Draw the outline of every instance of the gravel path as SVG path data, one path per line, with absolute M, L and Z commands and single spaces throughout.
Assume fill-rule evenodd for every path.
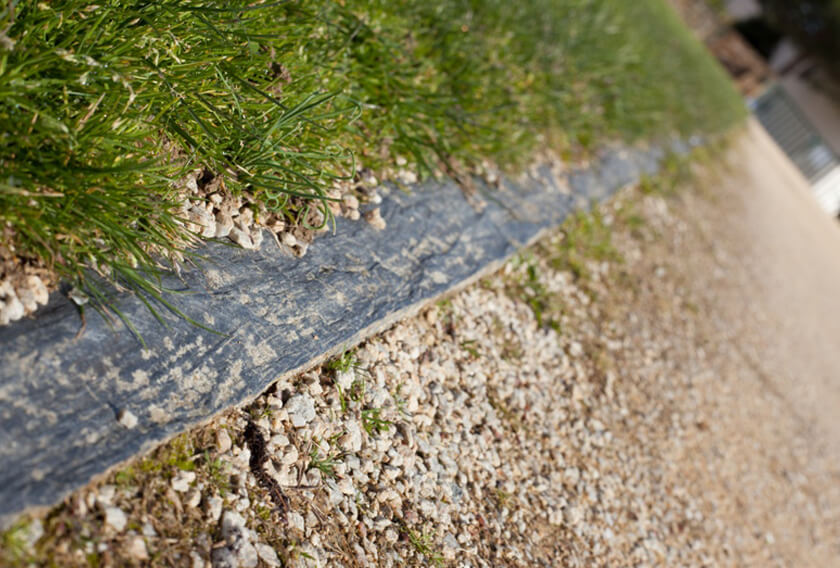
M 807 199 L 801 182 L 753 124 L 731 152 L 737 166 L 722 177 L 705 176 L 700 189 L 682 188 L 678 197 L 633 188 L 622 193 L 597 216 L 579 220 L 507 264 L 498 274 L 401 323 L 329 365 L 280 384 L 245 409 L 232 412 L 217 423 L 186 435 L 74 496 L 43 519 L 21 524 L 4 536 L 3 560 L 62 565 L 289 566 L 827 566 L 840 564 L 840 484 L 838 480 L 838 426 L 831 418 L 840 394 L 831 342 L 840 321 L 840 301 L 826 292 L 840 290 L 840 231 Z

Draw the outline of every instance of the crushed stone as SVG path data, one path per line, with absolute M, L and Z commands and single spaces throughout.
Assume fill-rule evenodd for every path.
M 503 267 L 501 271 L 367 341 L 352 352 L 352 365 L 342 370 L 317 369 L 280 381 L 251 405 L 188 435 L 190 472 L 179 470 L 175 444 L 148 458 L 147 474 L 118 472 L 105 483 L 82 490 L 49 515 L 36 548 L 63 565 L 78 565 L 94 554 L 105 565 L 120 565 L 143 553 L 134 543 L 140 526 L 149 557 L 161 565 L 225 566 L 393 566 L 434 564 L 452 566 L 826 566 L 838 563 L 836 527 L 840 525 L 839 461 L 822 447 L 809 426 L 765 385 L 768 370 L 742 356 L 761 329 L 761 306 L 749 317 L 720 298 L 743 303 L 728 287 L 745 268 L 725 259 L 731 243 L 724 236 L 710 245 L 692 223 L 701 213 L 712 219 L 714 207 L 696 199 L 687 203 L 629 191 L 604 210 L 622 260 L 587 258 L 577 272 L 551 263 L 546 252 L 563 246 L 562 230 Z M 87 549 L 74 531 L 58 533 L 56 526 L 86 527 L 88 541 L 105 548 Z M 255 458 L 244 435 L 247 429 L 262 440 L 265 461 Z M 185 479 L 198 492 L 200 507 L 183 506 Z M 615 221 L 629 207 L 644 224 L 627 228 Z M 533 308 L 543 301 L 554 324 L 540 324 Z M 267 474 L 280 490 L 258 481 Z M 720 333 L 737 324 L 739 335 Z M 105 502 L 103 519 L 95 504 Z

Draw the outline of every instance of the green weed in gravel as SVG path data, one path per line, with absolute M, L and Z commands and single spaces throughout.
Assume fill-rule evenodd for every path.
M 0 534 L 0 562 L 6 563 L 10 566 L 24 566 L 28 564 L 28 560 L 31 555 L 27 547 L 27 534 L 29 527 L 28 519 L 22 518 L 13 525 Z
M 318 469 L 324 477 L 335 479 L 337 475 L 335 467 L 344 455 L 340 450 L 338 444 L 339 439 L 347 432 L 343 431 L 331 436 L 324 440 L 313 438 L 311 447 L 309 453 L 310 461 L 307 469 Z
M 557 270 L 570 270 L 577 280 L 584 280 L 589 277 L 588 262 L 599 262 L 608 261 L 621 262 L 621 258 L 612 243 L 612 229 L 605 220 L 603 212 L 595 205 L 591 211 L 574 214 L 565 222 L 562 231 L 562 237 L 550 259 L 550 266 Z
M 402 527 L 402 531 L 406 536 L 410 544 L 416 551 L 424 556 L 428 563 L 438 566 L 442 566 L 444 562 L 442 555 L 436 550 L 434 541 L 430 532 L 413 530 L 407 527 Z
M 361 418 L 363 427 L 369 436 L 374 436 L 384 431 L 388 431 L 393 422 L 380 417 L 381 412 L 381 408 L 369 408 L 361 411 Z

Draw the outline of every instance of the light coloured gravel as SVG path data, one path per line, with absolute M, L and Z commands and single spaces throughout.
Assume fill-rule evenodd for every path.
M 753 275 L 741 261 L 744 232 L 726 215 L 717 215 L 729 195 L 755 174 L 734 172 L 732 186 L 699 193 L 684 189 L 681 199 L 627 190 L 604 211 L 615 249 L 595 243 L 584 251 L 576 271 L 560 252 L 571 237 L 560 232 L 507 264 L 501 272 L 367 341 L 335 363 L 278 384 L 248 407 L 175 441 L 96 486 L 79 492 L 43 520 L 20 524 L 15 535 L 19 548 L 64 566 L 85 565 L 238 566 L 831 566 L 840 563 L 840 483 L 829 433 L 787 395 L 788 376 L 796 371 L 796 351 L 772 358 L 787 367 L 769 367 L 761 355 L 777 310 L 752 293 Z

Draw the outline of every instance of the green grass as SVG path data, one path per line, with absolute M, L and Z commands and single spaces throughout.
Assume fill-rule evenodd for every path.
M 204 454 L 204 465 L 211 485 L 217 489 L 223 498 L 231 491 L 230 482 L 230 477 L 227 470 L 226 462 L 217 457 L 213 458 L 207 450 Z
M 393 422 L 380 417 L 381 412 L 381 408 L 369 408 L 361 411 L 362 425 L 367 434 L 372 437 L 384 431 L 388 431 Z
M 557 292 L 549 290 L 544 280 L 545 270 L 569 271 L 577 286 L 593 300 L 598 298 L 591 284 L 592 275 L 590 269 L 593 263 L 609 262 L 620 265 L 624 259 L 613 244 L 613 227 L 606 222 L 603 212 L 595 203 L 590 211 L 581 211 L 572 215 L 564 222 L 555 238 L 550 241 L 537 243 L 533 248 L 522 251 L 513 260 L 514 271 L 506 278 L 505 287 L 507 294 L 526 303 L 534 315 L 538 328 L 545 328 L 560 332 L 564 305 Z M 644 193 L 650 188 L 671 184 L 676 173 L 668 167 L 658 176 L 647 178 L 640 183 L 640 190 Z M 622 221 L 637 228 L 644 218 L 626 211 Z
M 633 198 L 615 199 L 603 206 L 594 203 L 588 211 L 579 211 L 569 216 L 553 236 L 519 252 L 510 262 L 512 270 L 504 276 L 504 291 L 508 296 L 524 303 L 531 309 L 538 327 L 562 332 L 561 322 L 567 313 L 567 300 L 563 291 L 550 289 L 545 276 L 554 272 L 567 272 L 578 289 L 594 302 L 599 300 L 593 269 L 606 262 L 613 267 L 608 273 L 597 275 L 598 280 L 607 279 L 620 287 L 635 287 L 639 284 L 627 279 L 627 272 L 621 269 L 626 260 L 616 246 L 615 235 L 623 232 L 640 241 L 659 238 L 657 231 L 650 225 L 641 205 L 644 196 L 655 196 L 666 199 L 676 199 L 687 188 L 710 199 L 715 199 L 708 186 L 718 183 L 715 171 L 727 167 L 727 153 L 733 140 L 732 136 L 723 136 L 686 154 L 668 154 L 662 160 L 657 174 L 643 177 L 633 189 Z M 501 344 L 502 356 L 515 358 L 520 346 L 504 344 L 504 328 L 499 321 L 494 321 L 492 328 L 493 334 Z M 511 415 L 505 405 L 489 390 L 490 403 L 502 417 L 507 418 Z M 591 358 L 598 364 L 601 357 L 597 352 Z M 696 306 L 686 306 L 690 310 L 697 310 Z
M 325 478 L 336 478 L 335 468 L 336 462 L 336 455 L 334 449 L 335 440 L 327 441 L 327 450 L 325 455 L 321 455 L 323 451 L 317 440 L 314 441 L 309 453 L 310 459 L 308 469 L 316 469 L 320 471 Z
M 6 563 L 10 566 L 23 566 L 27 565 L 31 552 L 27 550 L 26 543 L 27 530 L 29 525 L 27 519 L 21 519 L 0 534 L 0 562 Z
M 480 353 L 477 347 L 478 340 L 465 340 L 460 343 L 460 347 L 466 352 L 474 359 L 480 358 Z
M 420 554 L 424 556 L 428 563 L 438 566 L 442 566 L 444 562 L 442 555 L 436 550 L 432 534 L 425 531 L 415 530 L 403 525 L 402 531 L 407 537 L 410 545 Z
M 340 356 L 330 360 L 324 365 L 325 369 L 334 373 L 338 373 L 340 372 L 344 373 L 348 372 L 353 368 L 359 367 L 359 364 L 353 351 L 345 350 Z
M 133 480 L 135 473 L 154 474 L 160 473 L 168 478 L 174 477 L 178 470 L 193 471 L 197 468 L 195 461 L 196 455 L 195 448 L 189 436 L 185 433 L 178 436 L 162 447 L 152 455 L 144 458 L 135 465 L 123 470 L 124 476 L 119 480 L 130 484 Z
M 366 383 L 363 377 L 354 380 L 345 393 L 336 381 L 335 386 L 339 396 L 339 400 L 342 413 L 346 413 L 349 409 L 351 403 L 355 403 L 359 404 L 363 402 L 366 389 Z
M 220 175 L 228 192 L 245 195 L 257 211 L 280 213 L 289 224 L 330 223 L 327 192 L 338 180 L 352 177 L 358 161 L 384 177 L 400 157 L 422 175 L 441 172 L 462 180 L 485 158 L 512 172 L 526 164 L 535 151 L 548 146 L 571 157 L 605 142 L 722 131 L 743 115 L 742 106 L 728 79 L 661 0 L 535 0 L 525 3 L 484 0 L 310 2 L 254 3 L 249 0 L 132 2 L 121 0 L 101 2 L 20 0 L 0 7 L 0 26 L 8 40 L 0 48 L 0 256 L 43 263 L 91 297 L 95 306 L 107 305 L 112 283 L 139 292 L 152 309 L 163 305 L 177 312 L 159 280 L 194 238 L 181 223 L 176 184 L 187 172 L 201 167 L 208 177 Z
M 538 259 L 531 250 L 523 250 L 513 260 L 513 265 L 517 269 L 511 277 L 507 279 L 506 286 L 509 295 L 522 299 L 530 307 L 535 317 L 538 328 L 549 328 L 560 332 L 560 321 L 550 316 L 552 309 L 552 296 L 541 279 L 541 272 Z
M 589 271 L 586 265 L 588 261 L 601 262 L 606 261 L 621 262 L 622 258 L 615 248 L 612 242 L 612 229 L 605 222 L 603 213 L 596 205 L 588 212 L 579 212 L 573 215 L 565 222 L 562 232 L 563 237 L 558 246 L 555 255 L 551 258 L 550 265 L 556 270 L 570 270 L 577 280 L 585 280 L 589 278 Z M 652 179 L 663 179 L 668 176 L 663 175 Z

